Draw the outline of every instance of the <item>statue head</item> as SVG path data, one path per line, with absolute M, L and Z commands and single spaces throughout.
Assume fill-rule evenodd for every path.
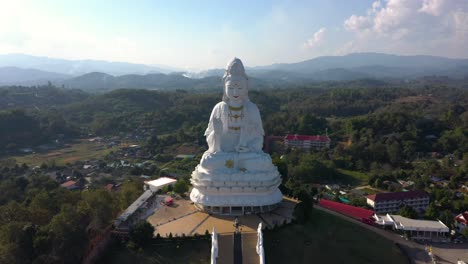
M 224 85 L 223 102 L 243 102 L 249 100 L 248 95 L 248 78 L 245 71 L 242 61 L 238 58 L 234 58 L 233 60 L 228 63 L 226 71 L 223 77 Z

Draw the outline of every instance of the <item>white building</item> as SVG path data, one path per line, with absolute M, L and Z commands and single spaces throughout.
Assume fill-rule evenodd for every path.
M 431 240 L 443 240 L 447 239 L 450 230 L 445 224 L 440 221 L 423 220 L 419 220 L 403 217 L 399 215 L 393 215 L 387 214 L 385 221 L 391 222 L 395 230 L 408 234 L 412 239 Z
M 392 213 L 397 212 L 405 205 L 410 206 L 417 211 L 425 211 L 429 204 L 429 196 L 426 192 L 422 191 L 409 191 L 407 192 L 379 193 L 367 196 L 367 204 L 374 208 L 374 212 L 377 214 Z
M 160 177 L 160 178 L 150 181 L 145 181 L 145 187 L 144 185 L 145 191 L 148 187 L 151 191 L 155 192 L 167 185 L 173 185 L 178 181 L 174 179 L 167 177 Z
M 328 136 L 324 136 L 318 135 L 314 136 L 306 135 L 289 134 L 284 137 L 284 144 L 286 148 L 294 147 L 308 150 L 312 148 L 314 149 L 318 149 L 329 148 L 331 140 Z

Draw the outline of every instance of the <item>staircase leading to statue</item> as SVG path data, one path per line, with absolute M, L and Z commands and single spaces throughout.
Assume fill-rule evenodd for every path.
M 258 263 L 258 256 L 255 251 L 256 241 L 256 233 L 247 234 L 248 248 L 246 248 L 244 234 L 242 233 L 229 234 L 219 235 L 218 240 L 218 254 L 217 263 L 222 264 L 231 264 L 254 263 Z M 246 258 L 244 254 L 244 249 L 249 253 Z
M 233 246 L 233 251 L 234 257 L 233 255 L 234 260 L 234 264 L 242 264 L 242 259 L 243 261 L 242 255 L 243 257 L 243 251 L 242 234 L 239 232 L 237 232 L 233 234 L 234 245 Z
M 242 235 L 242 263 L 248 264 L 249 263 L 259 263 L 259 257 L 256 251 L 257 241 L 257 233 L 253 232 L 243 232 Z
M 264 249 L 263 244 L 262 223 L 260 223 L 257 232 L 241 232 L 237 227 L 234 233 L 217 234 L 213 227 L 212 244 L 212 259 L 211 263 L 214 264 L 255 264 L 253 263 L 265 264 Z
M 222 264 L 233 264 L 234 257 L 233 250 L 234 244 L 233 237 L 232 233 L 228 234 L 219 234 L 218 239 L 218 248 L 219 246 L 218 253 L 218 257 L 216 261 L 217 263 Z

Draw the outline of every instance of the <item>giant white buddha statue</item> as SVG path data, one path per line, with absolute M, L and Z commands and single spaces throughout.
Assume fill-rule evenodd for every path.
M 248 93 L 248 79 L 243 65 L 240 59 L 234 58 L 228 65 L 223 77 L 224 85 L 223 100 L 213 108 L 205 134 L 209 148 L 203 155 L 199 165 L 193 171 L 191 181 L 193 187 L 190 197 L 198 209 L 217 214 L 239 214 L 263 212 L 272 210 L 282 201 L 282 195 L 278 187 L 281 181 L 280 175 L 276 167 L 272 163 L 270 156 L 262 151 L 264 131 L 259 111 L 256 105 L 249 100 Z

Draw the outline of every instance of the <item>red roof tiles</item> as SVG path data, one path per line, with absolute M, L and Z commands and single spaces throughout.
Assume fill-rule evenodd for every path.
M 462 224 L 467 225 L 468 225 L 468 211 L 464 211 L 466 212 L 460 214 L 455 217 L 455 221 L 456 221 Z
M 108 184 L 104 187 L 107 191 L 111 191 L 110 192 L 114 190 L 115 185 L 110 183 Z
M 430 196 L 425 192 L 423 191 L 409 191 L 405 192 L 401 192 L 385 193 L 381 193 L 369 195 L 366 197 L 376 202 L 381 201 L 402 200 L 417 198 L 422 198 Z
M 360 207 L 357 207 L 341 203 L 328 200 L 324 199 L 319 200 L 319 205 L 326 208 L 340 213 L 351 217 L 359 220 L 366 219 L 368 219 L 373 216 L 374 212 L 372 210 L 368 210 Z
M 316 141 L 326 142 L 330 141 L 330 138 L 327 136 L 322 136 L 318 135 L 314 136 L 306 135 L 288 134 L 283 138 L 286 140 L 294 140 L 307 141 L 305 140 Z
M 76 182 L 71 180 L 69 181 L 68 181 L 64 183 L 61 184 L 62 187 L 66 187 L 66 188 L 70 187 L 77 184 L 76 183 Z

